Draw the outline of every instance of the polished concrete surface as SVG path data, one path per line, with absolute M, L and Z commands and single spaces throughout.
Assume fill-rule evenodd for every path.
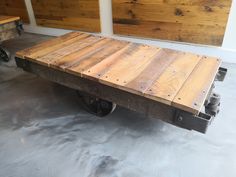
M 236 118 L 235 114 L 236 104 L 236 64 L 223 64 L 230 70 L 224 83 L 217 83 L 216 91 L 222 95 L 221 112 L 211 126 L 206 134 L 185 130 L 168 124 L 156 119 L 149 119 L 140 114 L 118 107 L 113 114 L 104 119 L 93 116 L 84 111 L 78 104 L 78 99 L 74 90 L 59 85 L 40 78 L 16 68 L 13 57 L 9 63 L 0 62 L 0 177 L 191 177 L 214 177 L 219 176 L 236 177 Z M 31 46 L 39 41 L 47 39 L 47 36 L 25 34 L 20 38 L 5 42 L 4 46 L 12 52 Z

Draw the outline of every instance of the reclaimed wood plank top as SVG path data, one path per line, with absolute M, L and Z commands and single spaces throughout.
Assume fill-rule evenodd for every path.
M 12 16 L 6 16 L 0 15 L 0 25 L 12 22 L 20 20 L 20 17 Z
M 77 32 L 72 32 L 56 38 L 46 41 L 27 49 L 15 53 L 17 57 L 39 63 L 40 64 L 82 77 L 93 80 L 112 87 L 143 96 L 150 99 L 196 114 L 200 112 L 206 98 L 207 94 L 210 89 L 216 74 L 221 63 L 220 59 L 183 52 L 123 41 Z

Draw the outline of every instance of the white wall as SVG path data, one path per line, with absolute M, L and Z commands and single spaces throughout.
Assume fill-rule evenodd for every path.
M 236 0 L 233 0 L 233 4 L 231 10 L 223 43 L 222 47 L 207 46 L 203 45 L 183 43 L 178 42 L 174 42 L 159 40 L 150 40 L 138 38 L 130 37 L 119 36 L 113 34 L 112 21 L 112 11 L 111 0 L 99 0 L 100 9 L 101 27 L 101 33 L 100 35 L 113 37 L 114 38 L 126 40 L 139 43 L 143 43 L 151 45 L 179 50 L 205 55 L 217 57 L 221 58 L 225 62 L 236 63 L 236 20 L 235 22 L 236 16 Z M 33 11 L 31 3 L 31 0 L 25 0 L 27 9 L 30 17 L 30 25 L 25 25 L 25 31 L 28 32 L 49 35 L 56 36 L 64 34 L 72 30 L 66 30 L 50 28 L 41 27 L 37 26 L 35 20 Z
M 228 21 L 228 22 L 225 35 L 223 45 L 224 48 L 229 49 L 236 50 L 236 0 L 233 0 L 233 1 L 230 14 Z

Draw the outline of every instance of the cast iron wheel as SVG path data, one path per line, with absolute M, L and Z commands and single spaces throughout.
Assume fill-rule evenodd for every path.
M 0 48 L 0 59 L 6 62 L 8 62 L 10 59 L 10 52 L 7 52 L 9 51 L 2 49 L 4 48 Z
M 211 115 L 215 116 L 219 113 L 220 101 L 220 95 L 215 93 L 212 93 L 211 95 L 208 103 L 205 107 L 205 109 L 206 113 Z
M 220 95 L 216 93 L 212 93 L 211 97 L 210 98 L 210 103 L 216 105 L 218 105 L 220 103 L 220 99 L 221 99 Z
M 77 91 L 77 93 L 80 99 L 80 102 L 85 109 L 90 113 L 100 117 L 103 117 L 111 113 L 115 110 L 116 106 L 116 104 L 102 99 L 96 97 L 86 93 L 85 92 Z

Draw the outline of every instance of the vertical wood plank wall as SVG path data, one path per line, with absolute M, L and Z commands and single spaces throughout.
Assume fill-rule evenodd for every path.
M 232 0 L 112 0 L 113 12 L 113 23 L 114 33 L 117 34 L 127 35 L 160 39 L 203 44 L 220 46 L 222 44 L 224 35 Z
M 24 23 L 29 23 L 29 19 L 28 14 L 26 7 L 25 2 L 24 0 L 0 0 L 0 14 L 3 15 L 16 16 L 20 16 Z
M 71 29 L 92 32 L 100 32 L 100 25 L 99 8 L 99 4 L 98 0 L 31 0 L 37 24 L 41 26 L 58 28 L 67 29 Z

